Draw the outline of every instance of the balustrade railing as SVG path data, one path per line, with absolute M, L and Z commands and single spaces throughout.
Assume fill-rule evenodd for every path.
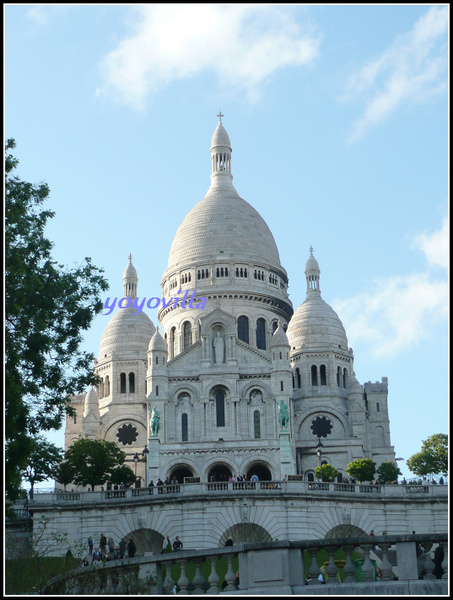
M 102 501 L 110 501 L 142 499 L 146 497 L 153 499 L 158 499 L 165 495 L 196 495 L 223 492 L 242 493 L 279 493 L 306 494 L 310 493 L 331 494 L 337 493 L 357 495 L 370 495 L 382 497 L 405 497 L 412 495 L 443 497 L 448 497 L 448 486 L 442 485 L 399 485 L 391 484 L 385 485 L 327 482 L 314 482 L 290 480 L 288 481 L 265 481 L 189 482 L 182 484 L 174 484 L 159 486 L 101 491 L 73 492 L 66 492 L 59 490 L 53 493 L 42 493 L 36 496 L 29 504 L 68 503 L 72 502 L 91 503 L 98 503 Z
M 448 580 L 448 534 L 422 534 L 417 535 L 384 536 L 356 538 L 327 539 L 303 541 L 281 541 L 248 544 L 203 550 L 187 550 L 166 554 L 145 556 L 97 564 L 78 569 L 50 581 L 43 594 L 85 595 L 90 594 L 114 595 L 171 593 L 200 595 L 235 592 L 242 594 L 262 593 L 263 582 L 269 593 L 285 589 L 295 594 L 303 592 L 303 586 L 352 586 L 350 594 L 360 594 L 360 584 L 373 584 L 376 596 L 392 582 L 423 580 L 429 582 L 437 579 Z M 267 572 L 266 565 L 282 565 L 291 564 L 291 569 L 282 568 L 281 578 L 274 567 Z

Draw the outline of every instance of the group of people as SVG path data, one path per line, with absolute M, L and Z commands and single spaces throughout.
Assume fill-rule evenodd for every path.
M 124 537 L 121 540 L 116 546 L 112 537 L 106 538 L 103 532 L 100 537 L 99 546 L 94 547 L 94 542 L 92 536 L 89 536 L 88 541 L 88 556 L 91 557 L 91 563 L 121 559 L 128 557 L 133 558 L 136 552 L 136 546 L 134 540 L 131 538 L 127 543 Z M 82 561 L 82 566 L 89 566 L 90 562 L 88 557 L 86 555 Z

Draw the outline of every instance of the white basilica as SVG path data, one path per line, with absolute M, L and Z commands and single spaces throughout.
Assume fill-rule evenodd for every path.
M 232 182 L 230 141 L 220 116 L 211 143 L 211 184 L 205 197 L 187 214 L 176 233 L 161 284 L 163 298 L 180 297 L 181 301 L 158 310 L 161 334 L 144 312 L 131 307 L 117 310 L 102 335 L 95 371 L 101 379 L 100 387 L 71 399 L 77 415 L 66 419 L 65 448 L 81 435 L 115 441 L 125 452 L 130 465 L 144 485 L 161 480 L 219 481 L 238 474 L 276 481 L 296 475 L 312 481 L 319 462 L 332 464 L 344 477 L 348 463 L 357 458 L 370 458 L 378 464 L 395 458 L 389 430 L 387 377 L 380 382 L 360 384 L 354 376 L 354 356 L 340 318 L 321 296 L 320 269 L 311 249 L 306 265 L 307 297 L 294 313 L 288 294 L 288 276 L 281 263 L 274 237 L 259 213 L 237 194 Z M 130 259 L 123 276 L 124 297 L 137 298 L 138 275 Z M 184 307 L 183 301 L 196 290 L 196 298 L 206 298 L 205 308 Z

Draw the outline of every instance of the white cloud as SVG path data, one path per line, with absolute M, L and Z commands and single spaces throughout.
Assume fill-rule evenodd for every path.
M 449 225 L 448 218 L 445 216 L 441 229 L 430 235 L 424 233 L 419 235 L 414 238 L 412 247 L 421 250 L 425 255 L 425 257 L 429 265 L 436 266 L 446 269 L 448 269 L 449 263 Z
M 234 90 L 245 91 L 248 98 L 253 100 L 259 97 L 261 86 L 276 70 L 288 66 L 298 66 L 309 63 L 318 53 L 320 37 L 309 28 L 303 33 L 291 15 L 291 11 L 281 7 L 276 8 L 271 6 L 198 4 L 180 5 L 145 4 L 134 9 L 137 18 L 132 35 L 122 41 L 103 60 L 101 66 L 105 83 L 98 89 L 98 94 L 111 94 L 118 100 L 139 109 L 143 107 L 147 96 L 158 91 L 175 80 L 193 77 L 201 73 L 214 73 L 220 84 Z
M 334 301 L 333 306 L 345 325 L 352 346 L 357 342 L 364 342 L 369 346 L 371 354 L 376 358 L 385 358 L 390 359 L 410 348 L 417 345 L 430 336 L 434 325 L 446 321 L 448 316 L 449 288 L 446 274 L 434 279 L 430 271 L 404 276 L 397 276 L 376 280 L 371 291 L 362 293 L 352 298 Z M 445 218 L 442 228 L 430 235 L 423 234 L 415 238 L 413 246 L 424 252 L 429 266 L 434 265 L 448 269 L 448 224 Z
M 367 64 L 350 78 L 343 100 L 349 101 L 365 96 L 366 106 L 362 116 L 353 123 L 353 131 L 350 137 L 351 142 L 361 139 L 371 128 L 387 118 L 405 102 L 421 102 L 447 89 L 447 55 L 448 50 L 446 36 L 448 28 L 449 10 L 447 6 L 431 7 L 425 15 L 418 20 L 410 32 L 397 37 L 392 46 L 376 59 Z

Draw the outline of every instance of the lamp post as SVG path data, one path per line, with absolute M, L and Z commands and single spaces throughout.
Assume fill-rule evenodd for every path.
M 138 453 L 135 453 L 134 457 L 133 455 L 133 460 L 135 464 L 135 478 L 137 481 L 137 465 L 140 459 Z
M 316 447 L 316 454 L 318 458 L 318 465 L 320 468 L 320 474 L 321 482 L 323 481 L 322 474 L 322 465 L 321 461 L 323 444 L 321 442 L 319 436 L 318 438 L 318 443 Z

